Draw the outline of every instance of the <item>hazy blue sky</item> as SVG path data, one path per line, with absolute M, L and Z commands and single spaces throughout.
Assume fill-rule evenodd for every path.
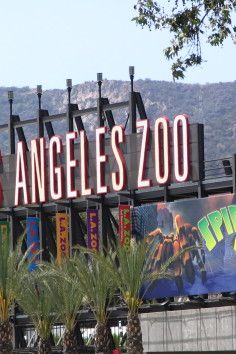
M 1 51 L 0 64 L 0 86 L 29 86 L 34 87 L 38 84 L 43 84 L 44 88 L 64 88 L 66 78 L 72 78 L 74 84 L 96 79 L 96 72 L 103 72 L 106 79 L 128 80 L 128 65 L 134 65 L 136 69 L 136 79 L 142 79 L 149 78 L 159 80 L 171 80 L 170 68 L 171 64 L 164 59 L 163 52 L 168 37 L 168 33 L 144 30 L 137 26 L 131 20 L 134 14 L 133 5 L 136 0 L 15 0 L 7 1 L 2 0 L 0 11 L 0 47 Z M 203 53 L 207 62 L 200 68 L 189 71 L 184 82 L 201 82 L 236 81 L 236 46 L 229 39 L 223 48 L 203 48 Z

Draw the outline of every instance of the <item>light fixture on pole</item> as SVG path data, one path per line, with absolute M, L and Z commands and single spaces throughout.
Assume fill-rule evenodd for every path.
M 71 102 L 71 97 L 72 83 L 72 79 L 66 79 L 66 83 L 68 95 L 68 104 L 72 103 Z
M 41 104 L 42 90 L 42 85 L 37 85 L 37 90 L 38 102 L 39 110 L 41 110 Z
M 103 74 L 101 73 L 97 73 L 97 77 L 98 91 L 99 96 L 98 99 L 99 112 L 98 116 L 99 122 L 99 127 L 103 126 L 104 124 L 103 118 L 102 115 L 102 97 L 101 90 L 103 79 Z
M 10 106 L 10 118 L 12 115 L 12 109 L 14 97 L 14 92 L 12 91 L 8 91 L 8 99 Z
M 133 86 L 134 78 L 135 70 L 134 66 L 129 66 L 129 74 L 131 82 L 131 92 L 133 92 Z

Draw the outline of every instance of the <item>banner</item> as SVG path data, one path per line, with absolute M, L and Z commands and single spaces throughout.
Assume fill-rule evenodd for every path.
M 88 248 L 93 250 L 98 251 L 99 249 L 99 236 L 98 229 L 99 231 L 99 226 L 98 209 L 87 209 L 87 232 L 88 244 Z
M 35 256 L 40 250 L 39 228 L 39 218 L 37 217 L 27 217 L 26 220 L 27 243 L 27 248 L 31 247 L 28 258 L 29 258 L 30 262 L 29 267 L 29 271 L 31 271 L 35 270 L 40 259 L 39 255 Z
M 132 217 L 133 233 L 137 239 L 143 239 L 152 244 L 153 252 L 152 261 L 150 265 L 150 271 L 158 271 L 160 268 L 169 258 L 182 252 L 181 256 L 172 263 L 168 270 L 171 279 L 165 279 L 157 280 L 153 286 L 149 289 L 145 296 L 147 298 L 153 298 L 186 295 L 197 295 L 209 293 L 231 292 L 236 291 L 236 195 L 232 194 L 216 196 L 206 198 L 173 202 L 173 203 L 147 205 L 136 207 L 132 209 Z M 191 247 L 191 249 L 184 251 L 184 249 Z
M 131 212 L 130 205 L 119 205 L 119 232 L 120 242 L 122 246 L 128 246 L 130 245 L 131 235 Z
M 0 239 L 4 244 L 4 242 L 8 242 L 9 244 L 10 236 L 9 237 L 10 230 L 10 225 L 8 221 L 0 221 Z
M 68 257 L 69 255 L 70 248 L 69 241 L 69 234 L 68 230 L 69 224 L 69 218 L 68 214 L 64 213 L 56 213 L 56 231 L 57 255 L 57 259 L 58 263 L 60 263 L 64 257 Z

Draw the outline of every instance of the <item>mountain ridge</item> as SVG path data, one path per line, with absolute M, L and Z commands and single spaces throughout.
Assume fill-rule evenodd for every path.
M 236 81 L 221 83 L 194 84 L 176 83 L 146 79 L 134 81 L 134 90 L 140 92 L 144 103 L 147 114 L 151 121 L 161 115 L 165 115 L 172 119 L 176 114 L 187 113 L 190 117 L 190 122 L 195 122 L 204 123 L 205 127 L 205 142 L 206 158 L 210 159 L 218 157 L 226 157 L 236 153 Z M 9 106 L 7 95 L 8 90 L 14 90 L 13 114 L 19 115 L 22 120 L 36 117 L 38 103 L 35 89 L 26 86 L 21 88 L 13 87 L 0 87 L 0 124 L 6 123 L 9 118 Z M 73 86 L 71 94 L 71 102 L 78 104 L 80 109 L 96 106 L 98 94 L 97 85 L 96 81 L 88 82 Z M 52 89 L 43 91 L 42 102 L 42 108 L 48 110 L 50 115 L 65 112 L 67 103 L 67 91 L 62 89 Z M 111 103 L 129 100 L 130 82 L 118 80 L 104 80 L 102 87 L 102 96 L 107 97 Z M 91 115 L 84 118 L 85 129 L 92 133 L 96 124 L 96 117 Z M 120 124 L 125 123 L 127 115 L 127 110 L 121 110 L 114 114 L 116 123 Z M 28 127 L 25 131 L 27 139 L 28 139 L 36 134 L 35 127 Z M 4 139 L 4 132 L 1 140 L 0 149 L 6 152 L 6 139 Z M 62 123 L 55 123 L 55 131 L 62 128 Z

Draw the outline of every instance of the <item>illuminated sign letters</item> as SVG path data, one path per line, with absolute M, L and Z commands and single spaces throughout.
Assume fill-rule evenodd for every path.
M 31 149 L 29 159 L 31 163 L 27 167 L 27 156 L 26 145 L 22 142 L 18 142 L 16 158 L 16 172 L 14 206 L 43 203 L 49 200 L 57 200 L 66 198 L 73 199 L 82 196 L 89 196 L 93 194 L 105 194 L 111 191 L 118 192 L 127 188 L 130 176 L 136 179 L 135 188 L 147 188 L 153 185 L 163 185 L 170 183 L 171 177 L 177 182 L 187 181 L 190 175 L 190 139 L 188 117 L 184 115 L 176 115 L 171 129 L 169 119 L 165 117 L 157 118 L 154 125 L 154 132 L 151 139 L 151 131 L 148 119 L 137 121 L 138 133 L 136 137 L 137 148 L 139 152 L 132 150 L 129 156 L 125 154 L 126 140 L 125 132 L 122 126 L 113 126 L 109 140 L 106 136 L 106 127 L 101 127 L 96 129 L 95 150 L 92 155 L 95 160 L 95 182 L 89 177 L 89 165 L 91 161 L 88 140 L 85 131 L 67 133 L 65 139 L 65 147 L 63 145 L 61 136 L 53 136 L 47 145 L 45 138 L 39 138 L 31 140 Z M 137 171 L 129 170 L 130 165 L 126 158 L 137 160 Z M 150 159 L 154 167 L 154 176 L 147 175 Z M 150 149 L 151 143 L 153 147 L 153 156 Z M 79 175 L 80 183 L 76 182 Z M 65 163 L 61 162 L 65 157 Z

